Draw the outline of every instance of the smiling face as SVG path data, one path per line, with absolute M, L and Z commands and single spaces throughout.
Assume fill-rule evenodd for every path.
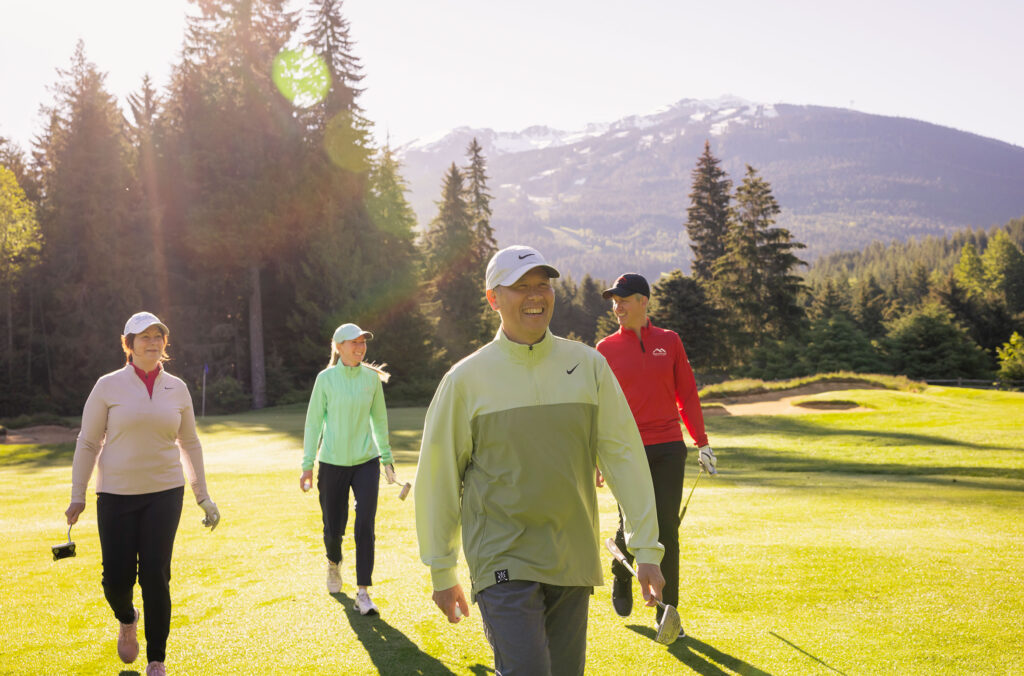
M 648 298 L 640 294 L 635 294 L 625 297 L 618 296 L 613 294 L 611 298 L 613 311 L 621 327 L 628 330 L 639 331 L 646 323 Z
M 141 369 L 147 372 L 152 371 L 162 359 L 167 341 L 165 333 L 156 325 L 152 325 L 140 333 L 133 336 L 129 347 L 133 363 Z
M 338 352 L 340 360 L 345 366 L 354 367 L 359 365 L 365 356 L 367 348 L 366 340 L 365 336 L 361 336 L 355 339 L 344 341 L 336 344 L 336 348 Z
M 504 335 L 513 342 L 529 345 L 539 342 L 544 336 L 552 317 L 554 302 L 554 293 L 546 268 L 536 267 L 527 272 L 510 286 L 499 286 L 486 292 L 489 303 L 500 314 Z

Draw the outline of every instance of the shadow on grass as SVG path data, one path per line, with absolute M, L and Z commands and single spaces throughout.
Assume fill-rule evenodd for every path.
M 740 659 L 722 652 L 690 636 L 685 636 L 680 638 L 668 647 L 667 651 L 696 673 L 706 676 L 723 676 L 734 673 L 744 676 L 771 676 L 771 674 Z M 652 627 L 633 624 L 626 627 L 654 641 L 657 631 Z M 731 670 L 726 672 L 722 667 Z
M 845 673 L 827 663 L 816 656 L 805 650 L 778 634 L 772 631 L 768 631 L 771 635 L 804 655 L 828 669 L 838 674 L 846 675 Z
M 836 425 L 819 424 L 797 416 L 739 416 L 734 418 L 717 418 L 707 425 L 715 428 L 715 432 L 732 435 L 744 435 L 757 436 L 769 434 L 798 437 L 827 437 L 840 441 L 845 439 L 878 444 L 895 447 L 904 446 L 924 446 L 1022 452 L 1023 448 L 973 443 L 967 439 L 952 439 L 945 437 L 914 433 L 852 428 L 846 428 Z
M 771 485 L 771 474 L 815 473 L 872 476 L 889 476 L 905 481 L 941 485 L 961 482 L 965 488 L 983 488 L 999 490 L 1024 491 L 1024 485 L 1012 485 L 990 481 L 978 481 L 974 479 L 1009 479 L 1024 482 L 1024 468 L 1006 467 L 952 465 L 893 463 L 873 463 L 804 455 L 781 453 L 752 447 L 722 447 L 723 454 L 737 470 L 765 473 L 755 477 L 745 477 L 744 483 Z
M 74 455 L 75 443 L 71 442 L 64 443 L 0 445 L 0 467 L 44 468 L 60 465 L 70 465 Z
M 354 607 L 354 600 L 343 593 L 330 594 L 341 605 L 353 630 L 370 657 L 379 674 L 396 673 L 418 675 L 455 675 L 443 662 L 424 652 L 404 634 L 390 625 L 379 615 L 362 616 Z
M 119 672 L 118 676 L 140 676 L 141 672 L 136 670 L 123 670 Z

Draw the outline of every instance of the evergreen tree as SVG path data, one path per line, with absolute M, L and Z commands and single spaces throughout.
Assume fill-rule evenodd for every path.
M 472 215 L 466 200 L 462 173 L 453 162 L 444 179 L 438 214 L 430 224 L 425 236 L 425 251 L 427 272 L 430 283 L 436 318 L 435 332 L 441 345 L 445 348 L 447 363 L 452 363 L 467 355 L 480 344 L 483 331 L 482 324 L 485 308 L 482 276 L 479 271 Z
M 1018 313 L 1024 311 L 1024 254 L 1003 230 L 994 234 L 981 258 L 984 280 L 988 290 L 1004 305 L 1010 313 Z
M 60 410 L 78 410 L 95 378 L 121 364 L 124 357 L 117 345 L 117 337 L 126 318 L 143 307 L 151 263 L 147 241 L 133 219 L 131 150 L 128 143 L 124 120 L 116 101 L 104 88 L 105 77 L 87 60 L 80 40 L 67 70 L 60 70 L 54 105 L 46 109 L 50 123 L 36 146 L 44 196 L 37 215 L 45 245 L 41 266 L 42 279 L 61 280 L 45 288 L 40 303 L 46 309 L 43 324 L 44 358 L 49 367 L 49 395 Z M 57 341 L 71 329 L 75 337 L 76 350 L 57 349 Z
M 15 308 L 18 303 L 18 284 L 28 269 L 37 263 L 42 241 L 34 205 L 28 199 L 16 179 L 14 172 L 4 166 L 0 166 L 0 291 L 3 295 L 5 334 L 3 364 L 7 375 L 1 380 L 6 384 L 5 390 L 10 394 L 0 397 L 0 412 L 6 415 L 13 413 L 13 404 L 3 400 L 13 395 L 17 355 L 15 341 Z M 23 325 L 27 313 L 18 313 L 19 324 Z
M 326 97 L 312 109 L 312 119 L 310 125 L 314 131 L 312 137 L 314 144 L 323 147 L 334 165 L 339 168 L 360 174 L 368 169 L 372 153 L 370 135 L 371 126 L 357 100 L 364 90 L 358 86 L 363 78 L 361 61 L 355 54 L 348 21 L 342 14 L 342 0 L 315 0 L 307 15 L 313 27 L 306 33 L 306 43 L 326 66 L 330 77 L 330 84 Z
M 955 321 L 949 312 L 937 305 L 928 304 L 894 321 L 889 325 L 885 345 L 892 368 L 895 373 L 918 379 L 983 378 L 991 375 L 992 365 L 988 356 Z
M 379 327 L 379 331 L 388 336 L 388 340 L 375 347 L 375 360 L 388 362 L 393 377 L 388 389 L 400 388 L 408 398 L 429 397 L 433 390 L 436 359 L 423 357 L 434 353 L 432 337 L 427 320 L 422 314 L 419 303 L 419 254 L 414 241 L 415 215 L 405 196 L 408 187 L 400 174 L 400 165 L 392 150 L 386 146 L 375 159 L 371 167 L 366 207 L 376 235 L 374 239 L 381 270 L 374 276 L 380 290 L 366 325 Z
M 703 152 L 691 174 L 692 180 L 686 227 L 694 256 L 691 275 L 700 283 L 711 281 L 715 262 L 725 254 L 727 234 L 729 230 L 731 182 L 724 170 L 719 167 L 720 161 L 711 154 L 710 145 L 706 140 Z
M 205 319 L 206 327 L 227 321 L 237 327 L 239 316 L 247 318 L 249 377 L 253 407 L 260 408 L 266 404 L 266 365 L 264 351 L 263 272 L 270 260 L 308 236 L 308 220 L 304 219 L 310 191 L 318 187 L 303 180 L 306 176 L 300 126 L 293 115 L 289 101 L 278 95 L 269 76 L 274 58 L 289 41 L 298 22 L 294 12 L 285 11 L 286 0 L 200 0 L 200 14 L 189 17 L 183 64 L 176 70 L 172 93 L 171 141 L 181 152 L 172 173 L 180 180 L 175 197 L 183 206 L 170 226 L 179 232 L 187 256 L 191 258 L 190 278 L 203 280 L 210 296 L 220 295 L 226 304 Z M 239 294 L 246 299 L 244 310 L 234 303 Z M 284 317 L 273 317 L 272 325 L 283 325 Z
M 469 164 L 464 171 L 466 182 L 466 202 L 471 215 L 475 250 L 481 276 L 485 273 L 487 263 L 497 250 L 497 244 L 491 222 L 492 210 L 490 204 L 493 196 L 488 192 L 486 166 L 486 161 L 482 153 L 482 148 L 476 138 L 474 137 L 467 149 Z
M 724 359 L 721 348 L 722 340 L 716 329 L 721 323 L 719 315 L 700 283 L 693 278 L 683 275 L 679 269 L 659 278 L 652 288 L 653 307 L 649 313 L 652 323 L 657 326 L 675 331 L 682 339 L 690 361 L 695 370 L 705 373 L 718 369 Z
M 1024 337 L 1019 333 L 1015 331 L 1007 342 L 997 348 L 997 352 L 999 363 L 999 369 L 998 376 L 1004 387 L 1020 390 L 1024 388 Z
M 873 276 L 869 275 L 867 279 L 857 284 L 854 290 L 852 305 L 852 314 L 860 328 L 872 339 L 879 338 L 885 334 L 884 320 L 888 304 L 884 291 Z
M 984 270 L 982 261 L 973 243 L 969 242 L 962 247 L 960 259 L 955 268 L 956 279 L 959 285 L 972 295 L 982 295 L 985 289 Z

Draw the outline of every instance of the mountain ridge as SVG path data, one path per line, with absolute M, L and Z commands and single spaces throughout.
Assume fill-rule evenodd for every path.
M 631 115 L 607 124 L 590 124 L 579 130 L 560 130 L 538 124 L 515 133 L 460 127 L 438 138 L 406 144 L 397 149 L 410 190 L 409 199 L 423 227 L 435 216 L 443 174 L 450 164 L 465 165 L 465 147 L 477 137 L 488 160 L 494 229 L 500 246 L 520 242 L 533 244 L 565 272 L 579 278 L 585 272 L 607 280 L 629 268 L 653 277 L 676 268 L 689 269 L 690 253 L 684 227 L 692 171 L 706 139 L 736 186 L 750 163 L 770 183 L 783 211 L 777 221 L 808 247 L 803 256 L 808 262 L 828 253 L 861 249 L 874 241 L 902 241 L 927 234 L 942 235 L 964 227 L 1000 224 L 1024 214 L 1024 147 L 913 119 L 875 115 L 847 109 L 779 103 L 763 104 L 728 95 L 713 100 L 684 99 L 644 115 Z

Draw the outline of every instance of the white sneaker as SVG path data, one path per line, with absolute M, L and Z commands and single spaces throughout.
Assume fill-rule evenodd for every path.
M 332 594 L 341 592 L 342 580 L 340 569 L 340 565 L 332 562 L 328 561 L 327 574 L 327 578 L 326 583 L 328 592 Z
M 355 608 L 359 611 L 361 615 L 379 614 L 379 610 L 370 598 L 366 590 L 358 590 L 355 602 Z

